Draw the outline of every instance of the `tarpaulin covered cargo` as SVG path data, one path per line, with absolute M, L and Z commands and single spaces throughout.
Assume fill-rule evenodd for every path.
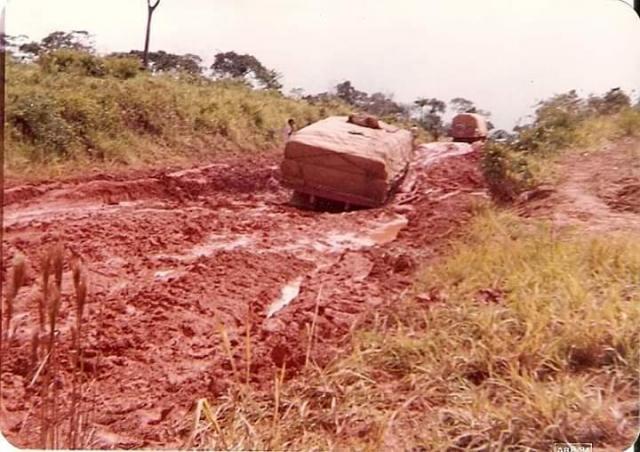
M 412 153 L 412 134 L 408 131 L 378 121 L 379 129 L 361 126 L 348 122 L 348 117 L 328 117 L 293 134 L 286 145 L 284 160 L 281 167 L 283 184 L 299 192 L 362 206 L 377 206 L 385 203 L 393 190 L 405 175 Z

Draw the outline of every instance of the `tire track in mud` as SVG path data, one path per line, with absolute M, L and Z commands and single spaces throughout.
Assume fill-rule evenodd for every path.
M 33 300 L 39 290 L 37 256 L 45 246 L 62 239 L 68 251 L 83 257 L 89 272 L 90 293 L 84 342 L 89 379 L 97 397 L 92 424 L 96 431 L 94 447 L 179 447 L 184 433 L 178 429 L 195 399 L 220 395 L 238 378 L 233 369 L 245 369 L 243 337 L 248 325 L 252 339 L 251 383 L 258 386 L 271 384 L 275 370 L 285 364 L 291 379 L 304 364 L 307 340 L 306 331 L 318 304 L 317 343 L 310 358 L 323 366 L 340 351 L 340 341 L 361 315 L 384 303 L 391 303 L 410 289 L 417 265 L 433 256 L 470 216 L 475 198 L 486 196 L 478 167 L 479 152 L 466 145 L 437 143 L 419 148 L 405 183 L 390 205 L 377 209 L 335 213 L 303 211 L 288 204 L 290 194 L 278 184 L 277 156 L 225 161 L 204 167 L 125 181 L 104 180 L 27 189 L 15 188 L 6 206 L 3 272 L 16 252 L 25 254 L 30 265 L 27 285 L 15 304 L 17 325 L 3 377 L 8 414 L 6 436 L 20 446 L 34 446 L 37 439 L 35 424 L 26 414 L 37 400 L 25 387 L 28 370 L 29 339 L 38 319 Z M 61 322 L 61 351 L 70 348 L 68 326 L 74 321 L 68 272 L 65 268 Z M 225 351 L 221 334 L 223 326 L 232 347 L 233 363 Z

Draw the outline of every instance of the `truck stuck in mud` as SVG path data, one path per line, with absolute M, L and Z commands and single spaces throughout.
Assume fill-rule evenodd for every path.
M 483 142 L 487 139 L 488 133 L 488 128 L 486 120 L 484 117 L 478 114 L 470 113 L 462 113 L 457 115 L 453 118 L 451 127 L 450 134 L 454 142 L 458 142 L 473 143 L 479 141 Z
M 387 124 L 370 115 L 351 115 L 347 117 L 338 116 L 325 119 L 310 125 L 293 134 L 286 144 L 281 169 L 281 182 L 283 186 L 294 190 L 293 199 L 295 204 L 316 209 L 321 201 L 339 203 L 346 211 L 351 207 L 380 207 L 388 202 L 401 185 L 416 155 L 413 132 Z M 487 138 L 487 128 L 485 118 L 476 114 L 459 114 L 452 120 L 451 135 L 453 142 L 432 142 L 422 150 L 428 155 L 438 155 L 441 149 L 456 152 L 457 147 L 467 153 L 465 146 L 475 143 L 482 144 Z
M 372 117 L 357 117 L 353 115 L 349 117 L 331 117 L 308 126 L 293 134 L 286 146 L 283 161 L 281 165 L 282 183 L 285 187 L 292 188 L 297 196 L 303 198 L 303 202 L 313 206 L 318 198 L 345 203 L 346 207 L 352 206 L 373 207 L 381 206 L 387 202 L 406 174 L 413 152 L 413 136 L 409 131 L 387 124 Z

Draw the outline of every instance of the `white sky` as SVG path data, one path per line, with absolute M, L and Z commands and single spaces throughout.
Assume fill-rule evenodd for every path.
M 342 80 L 350 79 L 358 89 L 369 92 L 380 91 L 393 95 L 397 101 L 410 102 L 419 97 L 436 97 L 447 101 L 458 96 L 469 98 L 479 106 L 492 112 L 495 126 L 509 128 L 528 113 L 536 101 L 574 88 L 583 94 L 600 93 L 618 85 L 629 92 L 640 88 L 640 22 L 628 3 L 613 0 L 306 0 L 162 0 L 154 16 L 151 48 L 177 53 L 196 53 L 210 63 L 215 53 L 229 50 L 253 54 L 266 65 L 282 73 L 285 91 L 300 87 L 308 94 L 327 90 Z M 93 32 L 99 51 L 125 51 L 143 48 L 147 0 L 7 0 L 7 34 L 25 34 L 37 41 L 52 31 L 81 29 Z

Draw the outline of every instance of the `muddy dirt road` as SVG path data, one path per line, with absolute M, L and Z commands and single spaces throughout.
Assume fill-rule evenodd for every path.
M 558 227 L 577 226 L 588 233 L 640 233 L 640 140 L 628 138 L 589 152 L 572 152 L 563 157 L 559 162 L 557 172 L 562 175 L 556 187 L 538 189 L 533 192 L 534 199 L 523 202 L 518 210 L 521 215 L 548 218 Z
M 37 423 L 32 409 L 39 403 L 33 390 L 27 387 L 33 371 L 29 358 L 30 340 L 37 323 L 36 298 L 41 291 L 38 257 L 48 244 L 63 241 L 67 257 L 74 253 L 82 256 L 89 274 L 89 295 L 83 341 L 87 382 L 86 402 L 91 408 L 91 448 L 179 448 L 186 433 L 178 428 L 198 397 L 216 398 L 245 368 L 244 333 L 249 325 L 252 347 L 250 378 L 255 386 L 271 384 L 275 370 L 285 364 L 288 377 L 294 377 L 305 361 L 308 325 L 312 322 L 317 302 L 317 342 L 310 357 L 321 365 L 333 357 L 343 337 L 360 315 L 384 303 L 391 303 L 411 288 L 413 271 L 436 253 L 469 217 L 474 202 L 486 196 L 478 167 L 478 151 L 464 145 L 441 149 L 420 149 L 401 191 L 390 205 L 378 209 L 337 213 L 307 212 L 289 204 L 290 193 L 278 185 L 278 155 L 230 160 L 180 172 L 151 172 L 129 180 L 102 179 L 12 187 L 5 191 L 5 276 L 12 256 L 23 252 L 29 265 L 26 285 L 17 298 L 13 323 L 15 327 L 2 376 L 7 414 L 2 426 L 6 436 L 17 446 L 37 446 Z M 70 362 L 64 355 L 71 345 L 70 326 L 74 320 L 70 269 L 65 267 L 60 326 L 61 367 L 68 373 Z M 233 352 L 233 363 L 225 351 L 221 331 L 225 329 Z M 69 379 L 61 378 L 62 400 L 68 396 Z

